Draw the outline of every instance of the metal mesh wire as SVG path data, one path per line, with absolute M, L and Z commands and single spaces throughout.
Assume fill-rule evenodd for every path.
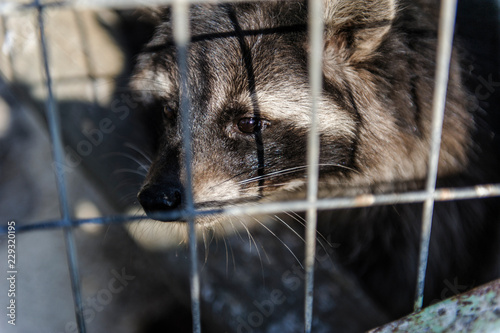
M 443 0 L 439 38 L 438 62 L 433 112 L 432 144 L 429 151 L 430 161 L 426 190 L 376 195 L 366 195 L 348 198 L 317 199 L 319 140 L 317 132 L 316 100 L 321 91 L 321 80 L 322 26 L 322 1 L 311 1 L 310 6 L 311 19 L 309 25 L 311 44 L 310 81 L 312 92 L 313 113 L 311 117 L 311 130 L 308 146 L 308 191 L 307 200 L 302 201 L 267 203 L 256 206 L 242 206 L 223 208 L 216 211 L 195 211 L 191 191 L 189 166 L 187 171 L 188 204 L 186 209 L 180 213 L 181 217 L 186 218 L 189 224 L 189 239 L 191 258 L 191 294 L 194 332 L 200 332 L 200 286 L 197 263 L 196 238 L 194 224 L 195 217 L 204 214 L 229 214 L 234 216 L 258 213 L 278 213 L 282 211 L 295 210 L 307 211 L 306 256 L 305 331 L 310 333 L 312 324 L 313 280 L 316 220 L 317 210 L 396 204 L 401 203 L 424 202 L 424 209 L 417 293 L 415 299 L 415 311 L 422 307 L 424 281 L 426 268 L 434 202 L 500 196 L 500 184 L 480 185 L 470 188 L 436 189 L 437 167 L 443 118 L 456 8 L 456 0 Z M 25 10 L 36 10 L 42 52 L 41 56 L 46 80 L 47 95 L 46 111 L 53 149 L 53 159 L 56 164 L 62 165 L 64 158 L 59 118 L 56 101 L 52 89 L 51 63 L 47 53 L 47 44 L 45 30 L 44 12 L 48 7 L 63 6 L 74 8 L 119 8 L 170 3 L 173 7 L 175 41 L 179 49 L 178 56 L 182 84 L 187 86 L 186 63 L 187 46 L 189 42 L 189 28 L 187 24 L 189 3 L 200 2 L 223 2 L 214 0 L 200 1 L 175 0 L 169 1 L 98 0 L 54 1 L 35 1 L 22 3 L 5 1 L 0 4 L 0 14 L 4 15 Z M 67 187 L 63 169 L 55 169 L 61 210 L 61 219 L 19 226 L 18 231 L 28 231 L 52 228 L 63 228 L 74 301 L 74 306 L 79 332 L 86 332 L 85 322 L 83 317 L 78 264 L 73 233 L 73 228 L 88 223 L 120 223 L 142 218 L 135 216 L 114 216 L 92 219 L 71 219 L 67 195 Z M 181 104 L 182 120 L 185 136 L 184 146 L 187 153 L 191 150 L 189 115 L 184 111 L 189 109 L 189 99 L 186 95 Z M 186 153 L 186 166 L 190 165 L 191 155 Z M 171 213 L 178 217 L 179 213 Z

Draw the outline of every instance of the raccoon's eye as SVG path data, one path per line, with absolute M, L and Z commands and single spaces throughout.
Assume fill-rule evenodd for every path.
M 238 129 L 243 133 L 248 134 L 253 134 L 261 131 L 267 127 L 271 125 L 269 121 L 254 117 L 246 117 L 239 119 L 239 120 L 237 124 Z

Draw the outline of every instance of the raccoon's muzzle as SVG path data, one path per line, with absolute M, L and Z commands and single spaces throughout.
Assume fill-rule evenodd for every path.
M 140 191 L 137 196 L 139 201 L 147 215 L 149 217 L 156 220 L 168 222 L 173 220 L 162 217 L 162 213 L 169 212 L 182 207 L 182 192 L 179 186 L 166 186 L 154 184 L 146 184 Z

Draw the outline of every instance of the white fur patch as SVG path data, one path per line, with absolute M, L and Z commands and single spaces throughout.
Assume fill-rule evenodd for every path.
M 230 180 L 219 181 L 215 180 L 205 179 L 209 177 L 203 177 L 203 180 L 196 181 L 195 179 L 193 187 L 193 194 L 195 203 L 201 203 L 206 202 L 217 201 L 234 200 L 240 198 L 240 188 L 236 181 Z
M 131 85 L 135 90 L 149 93 L 153 96 L 163 98 L 168 97 L 167 93 L 175 90 L 175 87 L 169 75 L 165 71 L 161 70 L 154 71 L 147 69 L 145 69 L 134 75 Z
M 279 89 L 269 89 L 270 92 L 263 90 L 258 90 L 253 98 L 249 95 L 239 97 L 238 102 L 247 105 L 252 105 L 252 101 L 256 101 L 262 118 L 272 121 L 282 119 L 293 122 L 296 128 L 308 129 L 311 123 L 312 105 L 310 95 L 307 88 L 299 89 L 293 89 L 293 95 L 285 94 L 279 95 Z M 318 132 L 348 138 L 354 135 L 356 125 L 354 120 L 348 112 L 340 108 L 333 105 L 331 101 L 321 96 L 318 105 Z M 288 91 L 284 88 L 283 91 Z

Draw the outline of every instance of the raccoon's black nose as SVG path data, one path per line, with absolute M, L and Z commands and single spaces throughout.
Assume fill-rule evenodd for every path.
M 171 221 L 168 219 L 162 218 L 159 213 L 163 212 L 167 212 L 181 207 L 182 199 L 181 191 L 177 188 L 169 188 L 164 186 L 154 185 L 145 185 L 138 194 L 138 199 L 148 216 L 154 219 L 164 221 Z

